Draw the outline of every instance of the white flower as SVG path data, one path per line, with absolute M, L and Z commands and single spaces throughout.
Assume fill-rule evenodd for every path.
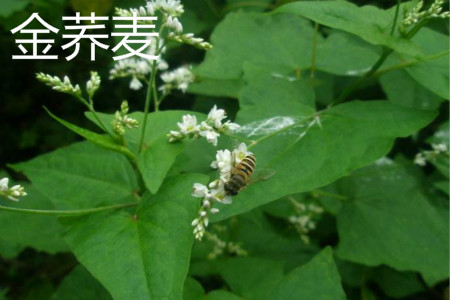
M 141 89 L 143 85 L 137 77 L 133 77 L 131 81 L 130 80 L 129 88 L 133 90 L 137 90 Z
M 8 190 L 9 178 L 6 178 L 6 177 L 0 180 L 0 191 L 4 191 Z
M 443 143 L 439 144 L 432 144 L 432 146 L 433 150 L 434 150 L 439 153 L 442 152 L 446 152 L 447 150 L 447 145 Z
M 181 34 L 177 34 L 174 32 L 170 32 L 167 36 L 167 38 L 176 42 L 181 43 L 187 44 L 203 50 L 207 50 L 212 49 L 212 45 L 201 38 L 196 38 L 193 33 Z
M 124 136 L 125 134 L 125 128 L 134 128 L 138 127 L 139 123 L 136 119 L 127 116 L 127 114 L 129 110 L 128 102 L 126 100 L 121 103 L 121 109 L 120 111 L 116 111 L 115 116 L 115 117 L 111 123 L 114 131 L 116 133 L 120 136 Z
M 86 88 L 87 92 L 91 98 L 92 98 L 95 93 L 98 89 L 100 87 L 101 79 L 97 72 L 92 71 L 90 80 L 86 83 Z
M 230 122 L 232 121 L 227 121 L 223 124 L 222 129 L 223 131 L 227 133 L 229 132 L 233 132 L 241 128 L 241 126 L 235 123 Z
M 217 146 L 218 140 L 218 136 L 219 138 L 220 134 L 214 131 L 210 131 L 208 130 L 206 131 L 200 131 L 199 134 L 207 139 L 207 141 L 215 146 Z
M 184 122 L 178 123 L 178 126 L 182 134 L 186 135 L 188 134 L 195 133 L 197 132 L 199 127 L 197 124 L 197 120 L 196 116 L 190 115 L 185 115 L 182 117 L 182 121 Z
M 26 196 L 27 194 L 24 189 L 25 188 L 20 185 L 15 185 L 10 188 L 8 187 L 9 181 L 9 179 L 5 177 L 0 180 L 0 195 L 6 197 L 10 200 L 14 201 L 18 201 L 18 198 L 22 196 Z
M 159 10 L 163 13 L 174 17 L 182 15 L 184 13 L 184 9 L 183 6 L 179 0 L 153 0 L 148 2 L 147 1 L 147 6 L 152 6 L 154 10 Z
M 226 115 L 225 110 L 221 109 L 217 109 L 217 107 L 215 104 L 214 106 L 209 113 L 206 121 L 211 123 L 216 127 L 214 128 L 218 129 L 222 127 L 222 120 L 226 118 Z
M 74 86 L 72 84 L 70 80 L 67 76 L 64 76 L 63 80 L 56 76 L 52 76 L 48 74 L 41 73 L 37 73 L 36 76 L 37 79 L 44 83 L 48 86 L 57 91 L 73 95 L 78 97 L 81 96 L 81 90 L 78 84 Z
M 205 196 L 209 195 L 209 188 L 204 185 L 199 183 L 195 183 L 193 187 L 192 196 L 202 198 L 207 197 Z
M 235 159 L 235 163 L 239 163 L 248 155 L 252 153 L 247 150 L 247 145 L 244 143 L 240 143 L 238 147 L 237 148 L 233 150 L 232 155 L 234 158 Z
M 231 152 L 227 149 L 223 150 L 221 150 L 217 151 L 216 156 L 216 160 L 211 163 L 211 167 L 216 169 L 218 168 L 221 170 L 231 170 L 232 164 L 232 159 Z
M 168 28 L 171 28 L 175 30 L 175 32 L 182 32 L 183 30 L 182 24 L 179 21 L 176 17 L 168 16 L 167 20 L 166 25 Z
M 426 159 L 422 153 L 417 153 L 414 160 L 414 164 L 416 164 L 423 167 L 424 166 L 426 165 Z
M 189 67 L 180 67 L 174 70 L 165 72 L 160 75 L 161 79 L 164 83 L 159 89 L 165 94 L 171 93 L 169 92 L 174 89 L 178 89 L 185 93 L 190 83 L 194 82 L 194 76 Z

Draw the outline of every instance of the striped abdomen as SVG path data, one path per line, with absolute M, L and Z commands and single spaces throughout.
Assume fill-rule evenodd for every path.
M 236 195 L 243 187 L 247 185 L 256 165 L 256 159 L 253 154 L 249 154 L 238 164 L 235 167 L 231 172 L 231 176 L 229 181 L 225 183 L 224 188 L 227 194 L 232 195 Z

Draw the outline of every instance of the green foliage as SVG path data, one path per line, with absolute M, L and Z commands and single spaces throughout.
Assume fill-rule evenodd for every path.
M 382 10 L 374 6 L 367 6 L 359 7 L 354 4 L 344 1 L 309 1 L 307 2 L 298 2 L 287 4 L 275 10 L 275 13 L 290 13 L 298 15 L 323 25 L 348 32 L 358 36 L 370 43 L 376 45 L 382 45 L 390 48 L 400 53 L 416 56 L 420 54 L 417 46 L 405 38 L 397 38 L 390 35 L 390 31 L 393 23 L 395 9 L 386 10 Z
M 115 299 L 128 299 L 132 297 L 138 299 L 180 299 L 183 291 L 184 279 L 187 273 L 193 240 L 190 223 L 194 217 L 198 207 L 196 201 L 186 201 L 184 191 L 189 190 L 194 182 L 205 181 L 204 176 L 194 175 L 173 177 L 169 179 L 156 195 L 143 197 L 137 210 L 128 212 L 97 214 L 64 222 L 68 229 L 65 239 L 78 259 L 108 290 Z M 101 260 L 97 259 L 99 253 L 105 253 Z
M 443 220 L 422 193 L 413 175 L 409 174 L 408 170 L 397 164 L 391 165 L 376 165 L 356 172 L 351 176 L 343 179 L 335 184 L 347 187 L 345 190 L 347 198 L 337 216 L 338 230 L 341 238 L 338 249 L 338 255 L 342 258 L 367 265 L 376 265 L 385 264 L 400 270 L 419 271 L 430 285 L 449 277 L 447 265 L 449 249 L 447 243 L 440 243 L 448 237 L 448 220 Z
M 300 123 L 304 127 L 296 128 L 289 128 L 285 130 L 286 134 L 281 134 L 271 139 L 267 139 L 255 148 L 254 152 L 263 164 L 267 164 L 277 172 L 274 176 L 277 180 L 270 180 L 252 185 L 247 188 L 244 194 L 237 196 L 235 203 L 231 206 L 224 207 L 218 218 L 223 219 L 249 210 L 289 194 L 311 190 L 321 186 L 326 185 L 358 168 L 369 164 L 386 154 L 391 148 L 395 137 L 408 136 L 428 123 L 435 117 L 434 113 L 413 109 L 409 109 L 383 101 L 355 102 L 340 105 L 321 113 L 321 126 L 316 125 L 310 128 L 304 137 L 300 139 L 300 134 L 304 132 L 307 122 Z
M 449 214 L 448 209 L 449 179 L 448 66 L 449 40 L 446 20 L 419 22 L 403 32 L 403 10 L 412 9 L 409 3 L 387 9 L 376 6 L 359 6 L 347 1 L 228 1 L 184 2 L 186 13 L 180 18 L 186 31 L 203 37 L 211 32 L 212 49 L 205 56 L 168 42 L 166 55 L 170 65 L 201 61 L 194 69 L 196 80 L 185 93 L 160 94 L 158 87 L 162 79 L 157 75 L 141 82 L 150 86 L 144 111 L 122 113 L 139 122 L 139 128 L 126 128 L 122 136 L 113 129 L 114 114 L 94 112 L 92 98 L 83 119 L 70 116 L 71 123 L 45 109 L 53 119 L 86 141 L 71 144 L 10 166 L 15 173 L 1 173 L 0 179 L 11 176 L 23 180 L 0 186 L 0 196 L 19 182 L 29 194 L 15 203 L 4 197 L 0 198 L 0 268 L 0 298 L 13 300 L 39 298 L 105 300 L 151 299 L 155 300 L 330 299 L 437 299 L 443 295 L 449 275 Z M 195 183 L 208 184 L 219 176 L 210 166 L 218 150 L 232 150 L 244 141 L 258 160 L 251 181 L 226 205 L 207 195 L 209 203 L 191 196 Z M 187 114 L 195 116 L 204 130 L 209 108 L 215 104 L 226 109 L 230 120 L 242 126 L 234 133 L 215 125 L 214 133 L 220 133 L 218 146 L 214 147 L 197 131 L 169 143 L 167 134 L 174 130 Z M 73 260 L 32 275 L 46 280 L 16 288 L 22 259 L 29 251 L 40 252 L 47 257 L 72 254 Z M 106 84 L 111 98 L 128 99 L 131 107 L 144 107 L 143 98 L 145 91 L 132 94 L 102 79 L 102 86 L 96 95 L 96 109 L 111 112 L 118 108 L 99 102 Z M 87 12 L 100 4 L 99 13 L 106 14 L 113 1 L 94 3 L 83 0 L 70 0 L 64 8 Z M 26 1 L 8 2 L 0 10 L 0 14 L 8 23 L 30 3 Z M 202 242 L 194 242 L 193 230 L 201 217 L 206 232 Z M 254 180 L 258 172 L 269 169 L 275 175 L 263 181 Z M 115 6 L 144 5 L 139 1 L 117 1 Z M 432 153 L 423 162 L 417 159 L 420 153 Z M 210 204 L 219 211 L 208 210 Z M 307 215 L 315 209 L 316 216 Z

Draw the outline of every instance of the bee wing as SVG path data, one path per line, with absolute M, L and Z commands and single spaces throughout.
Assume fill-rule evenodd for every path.
M 264 181 L 269 179 L 277 172 L 273 169 L 259 169 L 261 170 L 256 170 L 251 176 L 249 184 L 256 183 L 254 182 Z

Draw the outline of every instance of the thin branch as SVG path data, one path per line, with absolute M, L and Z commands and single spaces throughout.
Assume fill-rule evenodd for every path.
M 129 207 L 135 206 L 139 205 L 136 203 L 128 203 L 124 204 L 115 205 L 100 207 L 87 209 L 73 210 L 48 210 L 28 209 L 16 208 L 4 206 L 0 205 L 0 210 L 5 211 L 19 213 L 30 214 L 47 215 L 51 216 L 70 217 L 83 215 L 90 214 L 103 211 L 112 210 Z

